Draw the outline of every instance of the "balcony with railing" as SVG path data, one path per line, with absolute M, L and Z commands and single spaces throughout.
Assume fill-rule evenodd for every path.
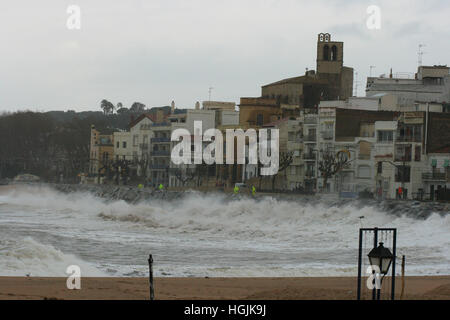
M 170 151 L 166 150 L 154 150 L 151 152 L 151 156 L 157 156 L 166 157 L 170 156 Z
M 314 161 L 316 160 L 316 153 L 306 153 L 303 155 L 303 159 L 305 160 L 309 160 Z
M 151 138 L 151 142 L 154 143 L 170 143 L 170 141 L 171 141 L 169 137 L 154 137 L 156 138 Z
M 153 164 L 149 165 L 149 167 L 151 170 L 166 170 L 170 167 L 169 166 L 168 164 Z
M 427 173 L 422 173 L 422 180 L 427 181 L 442 181 L 442 182 L 446 181 L 446 174 L 443 172 L 425 172 Z
M 321 132 L 322 136 L 322 139 L 327 140 L 332 140 L 334 137 L 334 132 L 331 130 L 326 130 Z
M 396 137 L 396 142 L 422 142 L 422 136 L 414 135 L 400 135 Z
M 305 135 L 304 138 L 304 142 L 309 142 L 313 143 L 316 142 L 316 135 Z
M 318 121 L 317 117 L 305 117 L 304 120 L 304 124 L 317 124 L 317 119 Z
M 410 162 L 412 158 L 411 155 L 412 154 L 405 154 L 407 155 L 401 154 L 396 154 L 394 160 L 397 162 Z
M 358 156 L 358 160 L 370 160 L 370 154 L 359 153 Z
M 140 145 L 139 143 L 139 148 L 143 150 L 144 150 L 148 149 L 149 145 L 146 143 L 141 143 Z
M 315 178 L 315 172 L 311 170 L 307 170 L 305 173 L 305 177 L 308 179 L 312 179 Z

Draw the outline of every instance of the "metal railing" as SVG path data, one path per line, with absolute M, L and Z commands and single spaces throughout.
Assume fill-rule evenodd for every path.
M 317 118 L 315 117 L 305 117 L 304 119 L 304 123 L 307 124 L 317 124 Z
M 325 140 L 332 140 L 334 136 L 334 132 L 330 130 L 326 130 L 328 131 L 322 131 L 322 138 Z
M 316 154 L 314 153 L 306 153 L 303 155 L 303 159 L 308 160 L 315 160 L 316 158 Z
M 316 142 L 316 135 L 308 135 L 304 136 L 304 141 L 309 142 Z
M 157 169 L 155 170 L 160 169 L 160 170 L 163 169 L 168 169 L 169 167 L 169 165 L 167 164 L 152 164 L 148 166 L 150 167 L 149 168 L 154 170 Z
M 316 174 L 315 176 L 315 172 L 311 171 L 307 171 L 305 174 L 305 177 L 308 178 L 315 178 Z
M 162 150 L 156 150 L 158 151 L 153 151 L 151 152 L 151 156 L 170 156 L 170 151 Z
M 153 143 L 164 142 L 169 142 L 171 141 L 170 138 L 166 137 L 157 137 L 155 138 L 151 138 L 151 142 Z
M 422 142 L 422 137 L 420 136 L 397 136 L 396 141 L 397 142 Z
M 437 172 L 429 172 L 427 173 L 422 173 L 422 179 L 424 180 L 441 181 L 446 181 L 446 175 L 445 173 Z

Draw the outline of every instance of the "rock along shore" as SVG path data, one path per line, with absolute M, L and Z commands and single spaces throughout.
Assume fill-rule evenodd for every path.
M 254 198 L 256 202 L 265 198 L 275 199 L 281 201 L 293 201 L 305 204 L 315 205 L 319 204 L 329 206 L 341 207 L 351 205 L 359 209 L 369 206 L 381 211 L 398 216 L 407 216 L 418 219 L 427 219 L 432 213 L 437 213 L 443 216 L 450 213 L 450 203 L 434 202 L 422 202 L 410 200 L 386 200 L 380 201 L 373 199 L 340 199 L 337 195 L 331 194 L 322 194 L 313 196 L 309 195 L 272 193 L 258 193 Z M 47 186 L 64 193 L 81 192 L 86 192 L 108 200 L 122 200 L 133 203 L 156 200 L 173 201 L 177 201 L 194 194 L 217 195 L 224 198 L 225 201 L 235 201 L 247 198 L 252 198 L 250 195 L 241 194 L 237 195 L 221 192 L 203 192 L 190 190 L 180 191 L 161 191 L 148 188 L 139 188 L 130 186 L 75 184 L 48 184 Z

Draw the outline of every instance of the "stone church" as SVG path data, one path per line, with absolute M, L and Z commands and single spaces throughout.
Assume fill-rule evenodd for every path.
M 353 86 L 353 68 L 343 66 L 344 50 L 343 52 L 344 42 L 332 41 L 330 33 L 321 33 L 318 35 L 317 50 L 317 58 L 316 71 L 312 70 L 307 71 L 305 75 L 281 80 L 273 83 L 262 86 L 262 98 L 271 99 L 275 99 L 278 104 L 282 104 L 295 105 L 301 108 L 316 108 L 321 100 L 345 100 L 352 96 Z

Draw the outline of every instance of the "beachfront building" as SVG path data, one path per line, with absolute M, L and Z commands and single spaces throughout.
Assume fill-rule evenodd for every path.
M 399 107 L 399 111 L 412 111 L 410 108 L 414 106 L 417 100 L 424 103 L 428 102 L 443 103 L 447 107 L 450 102 L 450 68 L 446 66 L 434 65 L 436 66 L 419 66 L 416 75 L 402 74 L 393 75 L 391 70 L 389 77 L 383 75 L 379 77 L 367 77 L 366 96 L 371 97 L 378 94 L 384 94 L 388 93 L 397 96 L 397 103 Z
M 171 131 L 181 128 L 188 130 L 191 136 L 192 149 L 195 136 L 202 136 L 206 130 L 216 128 L 221 130 L 221 128 L 238 126 L 239 114 L 235 109 L 235 103 L 215 101 L 204 101 L 202 109 L 199 102 L 196 103 L 194 109 L 186 109 L 183 114 L 179 114 L 174 110 L 173 114 L 168 119 L 171 123 Z M 193 164 L 193 158 L 191 164 L 176 165 L 172 162 L 170 163 L 169 178 L 169 186 L 174 187 L 209 187 L 214 187 L 219 179 L 217 176 L 217 172 L 219 165 Z M 195 128 L 195 122 L 200 121 L 203 128 Z M 203 142 L 201 147 L 205 148 L 210 142 Z M 172 149 L 177 142 L 171 142 Z
M 172 128 L 170 122 L 164 120 L 152 124 L 151 129 L 153 134 L 149 144 L 150 151 L 149 153 L 150 157 L 148 167 L 147 183 L 155 188 L 160 185 L 167 186 L 169 185 L 169 176 L 171 144 L 171 132 Z
M 303 131 L 300 118 L 288 117 L 263 125 L 262 129 L 275 129 L 279 130 L 279 138 L 280 170 L 274 179 L 272 176 L 264 177 L 259 177 L 259 166 L 252 164 L 244 165 L 243 174 L 243 182 L 256 186 L 262 190 L 271 190 L 272 188 L 276 190 L 299 190 L 303 188 L 304 184 L 304 162 L 302 157 L 303 147 L 302 139 L 303 135 Z M 246 150 L 246 162 L 248 162 L 248 148 Z M 293 159 L 289 162 L 285 161 L 291 157 Z
M 393 165 L 394 157 L 394 138 L 397 132 L 397 120 L 393 121 L 375 121 L 375 131 L 376 139 L 372 154 L 372 160 L 375 167 L 374 180 L 375 194 L 378 199 L 390 199 L 396 197 L 396 189 L 394 184 L 396 167 Z
M 301 112 L 300 117 L 300 123 L 304 124 L 302 125 L 303 136 L 302 140 L 303 142 L 303 160 L 304 166 L 303 170 L 304 178 L 304 182 L 303 186 L 305 191 L 312 192 L 317 190 L 318 166 L 318 154 L 317 141 L 318 137 L 317 133 L 318 129 L 318 113 L 311 113 L 305 110 Z
M 98 183 L 102 183 L 104 177 L 107 173 L 109 165 L 113 159 L 114 151 L 114 137 L 111 131 L 103 130 L 101 133 L 93 124 L 91 127 L 90 133 L 89 168 L 89 176 L 96 177 L 95 182 Z

